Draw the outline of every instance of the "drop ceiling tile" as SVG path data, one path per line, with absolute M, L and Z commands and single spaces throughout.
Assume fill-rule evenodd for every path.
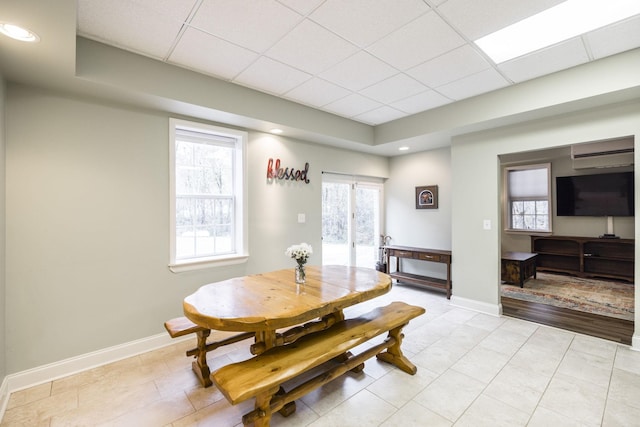
M 323 109 L 342 116 L 349 117 L 355 116 L 382 106 L 381 104 L 377 102 L 358 94 L 351 94 L 351 95 L 324 106 Z
M 584 36 L 590 48 L 594 58 L 598 59 L 632 49 L 640 47 L 640 15 L 629 19 L 589 33 Z
M 581 38 L 575 38 L 549 48 L 544 49 L 528 55 L 523 56 L 501 64 L 498 67 L 506 76 L 515 82 L 520 82 L 524 81 L 582 64 L 588 62 L 589 58 Z
M 256 62 L 251 65 L 238 76 L 234 82 L 260 90 L 280 95 L 292 89 L 313 76 L 268 58 L 264 57 L 260 57 Z
M 323 0 L 277 0 L 281 3 L 289 7 L 304 16 L 308 15 L 310 13 L 321 4 L 325 1 Z
M 100 41 L 128 50 L 141 53 L 147 56 L 164 59 L 168 53 L 180 31 L 184 20 L 188 18 L 190 10 L 193 6 L 193 1 L 175 2 L 152 8 L 146 7 L 136 2 L 122 0 L 108 2 L 97 0 L 80 0 L 78 4 L 78 34 L 82 36 Z
M 391 106 L 398 110 L 402 111 L 408 114 L 414 114 L 441 106 L 453 102 L 452 100 L 433 90 L 428 90 L 423 92 L 392 103 Z
M 274 59 L 315 75 L 340 62 L 358 51 L 357 47 L 315 23 L 306 20 L 285 36 L 266 52 L 266 55 Z
M 449 98 L 456 100 L 464 99 L 504 87 L 509 84 L 499 73 L 492 68 L 480 72 L 456 81 L 437 88 L 437 91 Z
M 431 60 L 423 63 L 407 71 L 408 74 L 424 84 L 432 88 L 454 81 L 489 68 L 490 65 L 475 49 L 468 45 L 464 45 L 460 47 Z
M 398 74 L 394 76 L 368 87 L 361 91 L 362 94 L 370 98 L 385 104 L 422 92 L 427 89 L 425 86 L 414 79 L 404 74 Z
M 397 119 L 403 117 L 405 114 L 402 112 L 388 106 L 382 106 L 382 107 L 360 114 L 351 118 L 358 121 L 364 122 L 371 125 L 376 125 Z
M 363 51 L 361 51 L 319 75 L 321 77 L 333 83 L 348 89 L 355 91 L 359 90 L 381 81 L 397 73 L 395 69 L 382 61 Z
M 352 92 L 319 78 L 311 78 L 288 92 L 284 95 L 289 99 L 308 105 L 317 107 L 321 107 L 346 96 Z
M 172 63 L 228 80 L 234 77 L 258 58 L 257 54 L 249 50 L 245 49 L 193 28 L 188 28 L 184 33 L 167 61 Z M 225 58 L 221 62 L 220 58 Z
M 310 15 L 311 19 L 360 47 L 365 47 L 414 19 L 430 10 L 429 6 L 421 0 L 328 0 Z
M 260 53 L 266 50 L 293 28 L 302 20 L 301 16 L 289 8 L 273 0 L 204 0 L 191 22 L 191 25 L 231 42 Z
M 472 41 L 517 22 L 529 16 L 540 12 L 563 2 L 565 0 L 538 0 L 534 1 L 528 0 L 448 0 L 437 8 L 450 23 Z
M 367 50 L 374 55 L 402 71 L 406 70 L 462 45 L 466 42 L 434 12 L 429 12 L 389 35 L 371 46 Z

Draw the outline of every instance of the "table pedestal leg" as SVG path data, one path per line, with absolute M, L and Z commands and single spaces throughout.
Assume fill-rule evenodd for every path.
M 208 366 L 206 357 L 207 349 L 207 338 L 211 332 L 208 328 L 197 332 L 197 352 L 195 356 L 195 359 L 192 363 L 192 369 L 204 387 L 208 387 L 213 384 L 210 375 L 210 369 Z

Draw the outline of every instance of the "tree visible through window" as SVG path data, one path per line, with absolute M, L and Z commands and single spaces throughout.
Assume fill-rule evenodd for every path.
M 507 228 L 512 230 L 551 232 L 550 173 L 550 164 L 511 167 L 505 168 L 505 186 L 507 194 L 505 210 L 508 224 Z
M 172 140 L 172 226 L 171 265 L 226 259 L 244 255 L 245 249 L 244 204 L 244 179 L 243 175 L 244 143 L 246 136 L 244 132 L 176 120 L 171 120 Z

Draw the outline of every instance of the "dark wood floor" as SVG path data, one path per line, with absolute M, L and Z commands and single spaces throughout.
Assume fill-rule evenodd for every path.
M 632 336 L 634 331 L 634 322 L 626 320 L 567 309 L 539 303 L 529 302 L 512 298 L 502 297 L 501 302 L 504 315 L 576 332 L 609 340 L 624 344 L 631 345 Z

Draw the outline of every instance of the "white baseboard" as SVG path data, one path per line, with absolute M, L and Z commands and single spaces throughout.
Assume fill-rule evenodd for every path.
M 499 317 L 502 313 L 502 308 L 501 304 L 490 304 L 482 302 L 475 300 L 465 298 L 452 295 L 450 301 L 451 305 L 455 306 L 490 315 Z
M 632 343 L 631 350 L 640 351 L 640 335 L 639 335 L 636 333 L 637 329 L 635 329 L 632 338 Z
M 0 386 L 0 421 L 2 420 L 8 403 L 10 392 L 9 394 L 8 387 L 8 382 L 6 377 L 5 377 L 2 382 Z
M 173 344 L 186 339 L 194 339 L 189 335 L 180 338 L 172 339 L 165 333 L 149 337 L 78 356 L 9 375 L 5 377 L 0 388 L 0 421 L 3 417 L 8 403 L 10 394 L 17 391 L 97 367 Z

